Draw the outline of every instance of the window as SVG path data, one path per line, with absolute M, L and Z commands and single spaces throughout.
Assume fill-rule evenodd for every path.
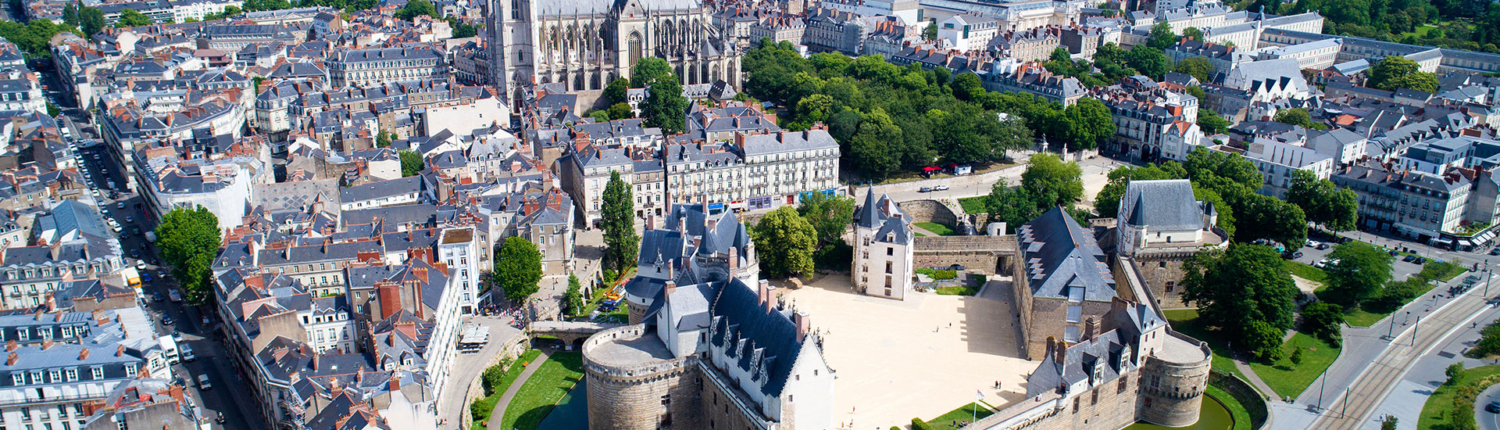
M 1098 399 L 1098 391 L 1096 388 L 1095 390 L 1091 390 L 1091 406 L 1093 405 L 1097 405 Z
M 61 370 L 49 370 L 50 381 L 55 383 L 61 381 Z
M 1173 281 L 1167 281 L 1165 284 L 1165 292 L 1170 293 L 1174 292 L 1175 286 L 1175 282 Z
M 31 377 L 32 383 L 36 384 L 45 383 L 45 381 L 43 378 L 43 373 L 40 371 L 31 371 Z
M 1072 413 L 1076 414 L 1079 410 L 1080 406 L 1080 397 L 1074 397 L 1074 400 L 1072 406 Z
M 97 380 L 103 379 L 104 375 L 103 368 L 97 366 L 92 368 L 92 379 Z
M 25 379 L 23 373 L 18 372 L 12 374 L 13 378 L 13 385 L 25 385 Z
M 131 363 L 125 365 L 126 373 L 133 376 L 136 375 L 138 369 L 137 364 Z
M 73 368 L 70 368 L 65 370 L 66 381 L 72 382 L 73 381 L 77 381 L 78 377 L 77 370 Z

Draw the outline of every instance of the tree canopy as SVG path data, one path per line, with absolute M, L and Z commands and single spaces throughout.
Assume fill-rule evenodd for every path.
M 493 278 L 508 300 L 515 304 L 524 303 L 527 298 L 539 290 L 539 283 L 542 277 L 541 254 L 534 244 L 520 236 L 510 236 L 503 242 L 494 259 Z
M 843 235 L 852 222 L 855 209 L 855 201 L 852 197 L 833 196 L 819 192 L 813 192 L 802 198 L 798 210 L 799 214 L 807 220 L 814 228 L 819 247 L 841 241 Z
M 1039 153 L 1031 156 L 1027 169 L 1022 173 L 1021 186 L 1043 197 L 1037 203 L 1046 207 L 1070 205 L 1083 197 L 1083 184 L 1081 178 L 1081 169 L 1076 163 L 1063 161 L 1058 155 L 1049 153 Z
M 1201 82 L 1212 82 L 1211 78 L 1214 71 L 1212 64 L 1204 57 L 1192 57 L 1181 60 L 1177 63 L 1174 70 L 1179 73 L 1190 75 L 1196 78 Z
M 768 277 L 781 278 L 811 274 L 814 268 L 813 253 L 817 243 L 817 230 L 791 206 L 784 206 L 767 214 L 755 227 L 753 231 L 761 268 Z
M 1436 92 L 1439 84 L 1435 74 L 1419 71 L 1420 66 L 1412 60 L 1399 56 L 1392 55 L 1380 60 L 1369 72 L 1368 86 L 1391 91 L 1402 89 L 1408 89 L 1427 92 Z
M 663 59 L 653 57 L 640 60 L 635 69 L 632 78 L 632 86 L 647 87 L 647 97 L 640 105 L 641 115 L 647 127 L 659 127 L 667 134 L 678 133 L 685 130 L 685 117 L 689 103 L 682 93 L 683 89 L 677 76 L 671 72 L 670 67 Z
M 160 248 L 163 260 L 171 269 L 173 276 L 180 282 L 189 301 L 194 304 L 200 304 L 212 294 L 211 267 L 221 243 L 221 238 L 216 215 L 204 207 L 198 206 L 192 209 L 178 207 L 164 215 L 155 230 L 157 237 L 156 246 Z
M 1301 208 L 1308 221 L 1320 224 L 1334 231 L 1349 231 L 1356 227 L 1358 216 L 1358 197 L 1354 190 L 1339 188 L 1327 179 L 1319 179 L 1312 173 L 1301 169 L 1293 171 L 1290 185 L 1285 195 L 1285 201 Z
M 80 34 L 78 30 L 71 25 L 63 24 L 54 24 L 51 20 L 37 19 L 24 24 L 8 21 L 0 21 L 0 36 L 16 45 L 30 58 L 50 57 L 50 39 L 58 33 L 69 32 Z M 97 8 L 86 8 L 82 10 L 92 9 L 97 12 Z M 102 23 L 102 14 L 99 16 Z
M 122 28 L 146 26 L 153 24 L 151 19 L 143 14 L 132 9 L 123 9 L 120 14 L 115 26 Z
M 425 169 L 425 162 L 420 153 L 408 150 L 403 150 L 398 153 L 403 177 L 407 177 L 417 175 Z
M 1164 20 L 1154 24 L 1150 30 L 1146 45 L 1152 48 L 1163 50 L 1175 44 L 1178 40 L 1178 36 L 1173 32 L 1169 23 Z
M 1237 347 L 1254 351 L 1263 359 L 1275 358 L 1281 351 L 1281 339 L 1285 331 L 1293 327 L 1298 290 L 1290 274 L 1282 268 L 1281 257 L 1269 246 L 1234 243 L 1225 251 L 1211 251 L 1199 253 L 1184 263 L 1183 300 L 1198 307 L 1200 321 L 1218 329 L 1224 339 L 1244 339 Z
M 1330 264 L 1323 269 L 1327 273 L 1328 291 L 1328 300 L 1351 306 L 1373 296 L 1392 279 L 1391 273 L 1394 257 L 1382 250 L 1363 242 L 1352 241 L 1347 243 L 1339 244 L 1334 251 L 1329 254 L 1328 258 L 1338 260 L 1338 264 Z
M 943 67 L 925 70 L 920 65 L 896 66 L 877 56 L 850 57 L 837 53 L 818 53 L 804 59 L 790 43 L 771 43 L 768 39 L 746 53 L 743 68 L 747 75 L 744 91 L 755 98 L 786 107 L 788 114 L 780 119 L 787 130 L 803 130 L 820 121 L 828 126 L 828 132 L 839 142 L 845 165 L 856 167 L 864 179 L 881 180 L 900 171 L 915 171 L 940 163 L 970 164 L 1005 160 L 1006 150 L 1029 147 L 1040 134 L 1028 124 L 1046 124 L 1048 136 L 1061 140 L 1071 125 L 1064 118 L 1062 105 L 1022 95 L 986 91 L 978 77 L 971 73 L 954 74 Z M 1092 123 L 1078 125 L 1086 130 L 1098 130 L 1099 118 L 1091 117 Z M 1009 120 L 1001 120 L 1001 112 L 1009 114 Z
M 603 230 L 606 249 L 605 267 L 615 269 L 623 273 L 626 269 L 635 265 L 637 257 L 640 238 L 634 227 L 634 201 L 632 188 L 623 181 L 618 171 L 611 171 L 611 175 L 603 194 L 600 222 Z
M 409 0 L 403 7 L 395 12 L 394 17 L 404 20 L 412 21 L 418 16 L 428 16 L 434 19 L 440 19 L 438 12 L 432 3 L 427 0 Z

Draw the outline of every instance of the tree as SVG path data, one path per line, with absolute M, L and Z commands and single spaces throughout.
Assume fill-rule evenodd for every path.
M 892 122 L 883 110 L 878 109 L 866 115 L 857 132 L 852 138 L 850 159 L 854 161 L 863 177 L 873 180 L 883 180 L 899 168 L 899 159 L 891 144 L 902 140 L 902 130 Z
M 493 277 L 497 286 L 502 289 L 504 296 L 514 304 L 522 304 L 530 296 L 539 290 L 539 283 L 542 277 L 541 255 L 536 246 L 526 239 L 516 236 L 511 236 L 504 241 L 495 255 Z
M 1204 34 L 1201 30 L 1195 27 L 1188 27 L 1183 30 L 1182 37 L 1188 38 L 1199 41 L 1205 41 Z
M 1462 381 L 1465 379 L 1466 369 L 1463 364 L 1459 362 L 1455 362 L 1445 368 L 1445 374 L 1449 381 Z
M 761 268 L 770 278 L 782 278 L 810 274 L 814 268 L 812 255 L 817 242 L 817 231 L 791 206 L 784 206 L 767 214 L 754 228 L 755 235 L 754 240 L 758 248 Z
M 403 177 L 407 177 L 416 175 L 425 170 L 425 162 L 422 156 L 418 153 L 408 150 L 403 150 L 399 152 L 399 156 Z
M 1338 264 L 1330 264 L 1324 269 L 1327 274 L 1329 300 L 1352 306 L 1372 296 L 1391 280 L 1391 271 L 1394 258 L 1388 253 L 1364 242 L 1352 241 L 1338 245 L 1333 252 L 1329 254 L 1329 258 L 1339 260 Z
M 625 102 L 619 102 L 612 105 L 607 109 L 608 117 L 612 120 L 617 120 L 633 118 L 634 114 L 633 110 L 629 104 Z
M 1240 233 L 1236 240 L 1251 241 L 1264 238 L 1294 247 L 1305 242 L 1307 230 L 1305 215 L 1299 207 L 1270 196 L 1255 193 L 1251 190 L 1242 190 L 1240 195 L 1232 199 L 1228 197 L 1237 217 L 1236 230 Z
M 1438 88 L 1438 81 L 1435 74 L 1420 71 L 1420 66 L 1415 62 L 1400 56 L 1387 56 L 1376 65 L 1369 73 L 1370 78 L 1368 83 L 1370 87 L 1391 91 L 1402 89 L 1408 89 L 1427 92 L 1435 92 Z
M 392 144 L 391 134 L 387 131 L 382 130 L 378 135 L 376 143 L 377 147 L 382 148 L 388 147 Z
M 568 288 L 564 294 L 562 303 L 568 314 L 579 315 L 583 312 L 585 306 L 581 289 L 581 285 L 576 275 L 569 273 Z
M 630 86 L 630 81 L 625 78 L 617 78 L 609 83 L 603 91 L 603 95 L 611 104 L 628 103 L 628 90 Z
M 1120 202 L 1129 183 L 1135 180 L 1158 180 L 1181 179 L 1186 177 L 1186 172 L 1178 163 L 1170 161 L 1161 165 L 1153 164 L 1139 167 L 1128 165 L 1117 168 L 1108 173 L 1109 181 L 1094 198 L 1094 206 L 1100 217 L 1113 218 L 1118 216 Z
M 194 304 L 200 304 L 212 294 L 211 267 L 221 243 L 221 239 L 217 217 L 205 207 L 199 206 L 191 209 L 182 207 L 175 208 L 162 217 L 160 223 L 155 230 L 157 237 L 156 246 L 161 249 L 163 261 L 170 267 L 173 275 L 180 282 L 189 301 Z
M 1282 109 L 1275 115 L 1274 120 L 1281 123 L 1298 126 L 1311 129 L 1323 129 L 1327 126 L 1313 122 L 1307 110 L 1302 108 L 1293 108 L 1289 109 Z
M 1178 62 L 1175 67 L 1176 72 L 1190 75 L 1196 78 L 1201 82 L 1211 82 L 1210 78 L 1214 71 L 1212 64 L 1204 57 L 1190 57 Z
M 1293 365 L 1300 365 L 1302 362 L 1303 353 L 1303 349 L 1297 346 L 1292 353 L 1289 358 Z
M 1144 45 L 1138 45 L 1133 47 L 1126 55 L 1126 64 L 1131 68 L 1135 69 L 1139 74 L 1144 75 L 1156 80 L 1161 80 L 1166 72 L 1170 69 L 1170 62 L 1163 50 Z
M 1211 109 L 1203 108 L 1198 111 L 1197 124 L 1203 132 L 1208 135 L 1218 134 L 1227 132 L 1230 125 L 1229 121 L 1223 118 L 1215 111 Z
M 1319 338 L 1332 345 L 1339 345 L 1341 341 L 1341 327 L 1344 321 L 1342 307 L 1328 302 L 1319 301 L 1306 305 L 1302 311 L 1302 319 L 1301 330 L 1306 333 Z
M 47 101 L 45 105 L 47 112 L 48 116 L 55 118 L 61 114 L 61 109 L 50 101 Z
M 1073 105 L 1066 108 L 1064 112 L 1068 125 L 1065 139 L 1071 148 L 1087 150 L 1095 148 L 1099 142 L 1103 141 L 1114 135 L 1116 128 L 1112 120 L 1112 115 L 1107 106 L 1097 99 L 1091 98 L 1083 98 Z
M 1075 163 L 1063 161 L 1057 154 L 1039 153 L 1030 157 L 1028 166 L 1021 179 L 1021 186 L 1038 194 L 1042 198 L 1037 203 L 1049 206 L 1067 206 L 1083 197 L 1083 184 L 1081 178 L 1081 168 Z
M 632 69 L 632 74 L 629 82 L 629 86 L 635 88 L 645 88 L 663 79 L 677 80 L 673 72 L 670 64 L 663 59 L 654 57 L 642 58 Z
M 1397 425 L 1399 421 L 1397 417 L 1393 415 L 1386 415 L 1380 420 L 1381 430 L 1397 430 Z
M 855 208 L 855 202 L 853 198 L 832 196 L 819 192 L 813 192 L 802 199 L 798 211 L 814 228 L 819 246 L 830 244 L 840 240 L 852 221 Z
M 1163 50 L 1175 44 L 1178 40 L 1178 36 L 1174 34 L 1169 24 L 1164 20 L 1153 25 L 1148 35 L 1146 46 L 1160 50 Z
M 82 31 L 85 37 L 91 37 L 96 34 L 104 28 L 106 24 L 106 20 L 102 10 L 94 7 L 82 7 L 78 13 L 79 27 Z
M 1199 308 L 1199 321 L 1219 330 L 1224 339 L 1245 339 L 1245 347 L 1256 352 L 1264 360 L 1281 355 L 1281 339 L 1285 331 L 1293 327 L 1298 290 L 1290 275 L 1284 268 L 1280 256 L 1271 247 L 1235 242 L 1225 251 L 1203 251 L 1188 260 L 1183 267 L 1183 300 Z
M 640 238 L 635 231 L 634 220 L 633 192 L 630 186 L 624 182 L 618 171 L 613 171 L 604 191 L 601 212 L 601 225 L 604 231 L 604 239 L 606 247 L 606 267 L 613 268 L 622 273 L 629 267 L 634 267 L 638 251 Z
M 1347 231 L 1355 228 L 1358 216 L 1357 194 L 1351 190 L 1338 188 L 1330 180 L 1318 179 L 1313 173 L 1302 170 L 1295 170 L 1292 175 L 1292 179 L 1285 196 L 1286 201 L 1301 208 L 1309 221 L 1323 225 L 1334 231 Z
M 64 6 L 62 14 L 64 23 L 69 25 L 78 26 L 80 23 L 78 19 L 78 5 L 74 3 L 70 3 Z
M 152 24 L 151 19 L 143 14 L 132 9 L 123 9 L 120 14 L 115 26 L 121 28 L 147 26 Z
M 929 21 L 929 23 L 923 31 L 923 39 L 927 41 L 931 41 L 937 39 L 937 31 L 938 29 L 935 20 L 933 21 Z
M 413 21 L 415 17 L 425 15 L 435 19 L 441 19 L 437 11 L 431 2 L 427 0 L 410 0 L 393 15 L 398 19 Z
M 689 101 L 681 94 L 683 90 L 677 76 L 671 73 L 670 68 L 663 59 L 655 58 L 646 58 L 638 64 L 631 82 L 634 87 L 647 87 L 647 97 L 641 104 L 641 114 L 645 121 L 645 125 L 651 127 L 660 127 L 665 134 L 673 134 L 685 131 L 685 116 Z M 663 69 L 665 73 L 657 73 Z M 639 78 L 641 82 L 635 82 Z
M 473 25 L 460 22 L 453 26 L 452 38 L 465 38 L 477 36 L 477 28 Z

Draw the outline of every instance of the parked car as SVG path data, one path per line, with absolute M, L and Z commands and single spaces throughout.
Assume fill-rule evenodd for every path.
M 1416 257 L 1412 255 L 1406 255 L 1402 260 L 1402 261 L 1407 262 L 1412 262 L 1414 261 Z M 1392 251 L 1393 253 L 1396 251 Z
M 949 186 L 945 185 L 938 185 L 934 187 L 933 188 L 934 191 L 945 191 L 949 190 Z
M 169 315 L 164 315 L 162 318 L 162 324 L 165 325 L 173 325 L 175 324 L 175 320 Z
M 1399 252 L 1394 250 L 1390 250 L 1388 254 L 1394 257 L 1399 255 Z
M 196 357 L 190 345 L 184 344 L 180 344 L 180 353 L 181 361 L 188 362 L 195 361 Z
M 137 270 L 143 270 L 147 267 L 144 260 L 137 260 L 137 262 L 135 266 Z
M 143 272 L 142 271 L 141 276 L 143 282 L 149 282 L 153 281 L 153 278 L 149 272 Z
M 212 387 L 209 381 L 208 375 L 204 374 L 199 374 L 197 377 L 201 390 L 210 390 Z
M 125 203 L 123 202 L 118 202 L 116 206 L 117 209 L 125 209 Z
M 177 331 L 173 330 L 175 331 L 171 335 L 174 341 L 178 342 L 178 344 L 182 344 L 183 340 L 183 337 L 181 331 Z
M 1319 243 L 1316 247 L 1316 249 L 1321 250 L 1326 250 L 1330 248 L 1332 246 L 1327 243 Z
M 933 188 L 924 186 L 919 189 L 919 192 L 924 193 L 928 193 L 933 191 Z
M 1418 257 L 1414 259 L 1413 263 L 1419 265 L 1423 265 L 1427 261 L 1426 259 L 1421 257 Z
M 1500 256 L 1500 246 L 1496 246 L 1498 247 L 1492 249 L 1488 254 L 1488 255 L 1495 256 Z
M 226 421 L 225 415 L 221 412 L 217 412 L 216 421 L 220 424 L 224 424 Z

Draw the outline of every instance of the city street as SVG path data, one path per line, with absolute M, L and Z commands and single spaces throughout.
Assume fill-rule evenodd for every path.
M 888 195 L 897 202 L 931 199 L 956 201 L 958 199 L 986 195 L 990 194 L 995 184 L 1003 178 L 1010 187 L 1018 186 L 1026 167 L 1025 160 L 1032 152 L 1026 151 L 1011 155 L 1019 164 L 992 171 L 963 176 L 950 176 L 873 186 L 875 192 Z M 1084 188 L 1084 201 L 1080 203 L 1081 207 L 1093 207 L 1093 197 L 1108 183 L 1108 172 L 1127 163 L 1112 159 L 1101 155 L 1079 161 Z M 870 187 L 856 186 L 854 196 L 857 202 L 863 202 L 864 194 Z M 949 186 L 948 190 L 923 192 L 922 187 L 936 187 L 941 185 Z
M 205 320 L 199 308 L 168 300 L 170 290 L 178 287 L 168 268 L 161 265 L 158 250 L 146 241 L 143 233 L 154 228 L 156 219 L 140 210 L 139 195 L 121 193 L 118 199 L 110 199 L 108 180 L 114 180 L 118 189 L 124 189 L 124 178 L 118 174 L 119 168 L 109 164 L 110 158 L 102 154 L 103 148 L 97 146 L 79 150 L 81 163 L 86 164 L 89 177 L 101 192 L 99 207 L 107 212 L 106 217 L 116 220 L 123 229 L 118 235 L 127 256 L 126 260 L 133 268 L 137 260 L 144 259 L 147 264 L 142 272 L 145 308 L 153 320 L 158 334 L 166 337 L 181 331 L 182 342 L 178 345 L 190 345 L 197 359 L 191 362 L 183 362 L 173 366 L 173 374 L 205 411 L 205 417 L 213 418 L 222 412 L 226 420 L 224 424 L 214 423 L 214 428 L 233 429 L 265 429 L 256 401 L 244 387 L 243 377 L 238 374 L 226 347 L 216 336 L 212 319 Z M 196 381 L 199 374 L 207 374 L 213 388 L 204 392 Z M 165 324 L 163 316 L 173 319 L 173 324 Z M 145 281 L 147 275 L 152 281 Z

